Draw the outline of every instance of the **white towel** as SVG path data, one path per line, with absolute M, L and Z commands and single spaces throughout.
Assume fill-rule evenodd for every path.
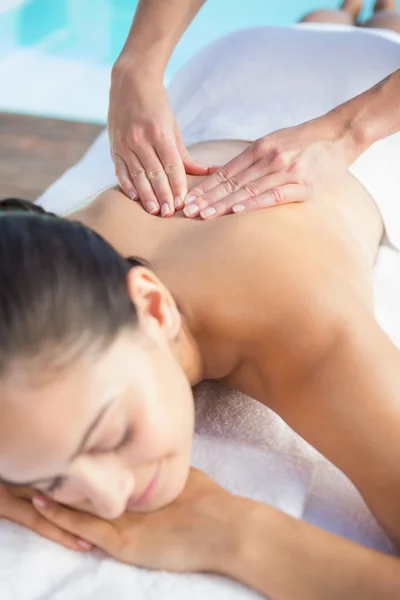
M 225 390 L 215 384 L 201 384 L 196 391 L 197 405 L 197 424 L 193 450 L 193 464 L 201 468 L 230 490 L 271 504 L 293 515 L 359 542 L 385 552 L 393 552 L 393 547 L 372 516 L 353 485 L 334 467 L 294 433 L 270 410 L 242 394 Z M 68 551 L 40 538 L 16 525 L 3 521 L 0 525 L 0 587 L 2 600 L 70 600 L 75 597 L 84 600 L 129 600 L 134 597 L 143 600 L 203 600 L 208 597 L 223 600 L 249 600 L 260 596 L 236 583 L 220 577 L 204 575 L 179 575 L 148 571 L 122 565 L 96 552 L 85 556 Z M 102 134 L 82 160 L 59 179 L 39 200 L 45 208 L 60 213 L 67 212 L 103 187 L 115 182 L 106 135 Z M 374 274 L 376 309 L 380 323 L 400 348 L 400 254 L 387 247 L 381 247 Z

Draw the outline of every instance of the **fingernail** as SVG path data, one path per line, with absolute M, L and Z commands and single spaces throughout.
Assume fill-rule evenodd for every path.
M 183 203 L 182 198 L 180 196 L 176 196 L 174 200 L 174 204 L 176 209 L 178 209 L 182 207 Z
M 184 208 L 183 211 L 186 216 L 192 216 L 196 213 L 198 212 L 199 208 L 197 205 L 198 204 L 191 204 L 191 205 Z
M 238 204 L 238 205 L 233 206 L 232 210 L 234 213 L 238 213 L 243 211 L 245 210 L 245 206 L 243 205 Z
M 132 200 L 136 200 L 137 198 L 137 194 L 136 190 L 132 190 L 129 194 L 129 198 Z
M 146 204 L 147 211 L 152 214 L 154 214 L 156 211 L 157 213 L 158 208 L 156 204 L 153 202 L 151 201 Z
M 78 540 L 77 538 L 77 545 L 83 550 L 91 550 L 93 547 L 93 545 L 85 540 L 79 538 Z
M 208 207 L 206 208 L 200 212 L 200 214 L 203 218 L 207 218 L 212 216 L 216 214 L 216 209 L 213 207 Z
M 164 203 L 161 208 L 161 216 L 163 217 L 169 213 L 170 213 L 170 209 L 168 203 Z
M 33 504 L 37 507 L 43 509 L 47 508 L 49 505 L 49 503 L 46 498 L 45 498 L 41 496 L 37 496 L 33 498 Z
M 186 196 L 185 200 L 185 204 L 188 204 L 194 201 L 195 199 L 196 201 L 196 196 L 190 195 L 188 196 Z

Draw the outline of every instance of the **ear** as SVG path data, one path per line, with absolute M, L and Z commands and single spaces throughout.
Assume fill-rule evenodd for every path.
M 128 273 L 127 278 L 127 283 L 129 294 L 137 309 L 139 320 L 146 327 L 156 320 L 169 341 L 175 340 L 180 332 L 182 324 L 181 316 L 174 300 L 170 292 L 151 270 L 140 266 L 132 268 Z

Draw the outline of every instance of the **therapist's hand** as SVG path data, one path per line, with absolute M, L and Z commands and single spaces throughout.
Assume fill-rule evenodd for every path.
M 31 498 L 37 493 L 31 488 L 14 488 L 0 484 L 0 518 L 5 518 L 25 527 L 31 530 L 41 536 L 66 547 L 73 550 L 82 551 L 87 551 L 91 549 L 92 545 L 49 521 L 38 513 L 32 505 Z
M 131 64 L 122 62 L 114 67 L 110 92 L 110 100 L 108 118 L 108 126 L 112 157 L 120 186 L 124 193 L 132 199 L 139 199 L 148 213 L 170 216 L 175 212 L 175 208 L 182 208 L 187 189 L 185 172 L 195 175 L 207 175 L 208 168 L 197 163 L 191 158 L 183 143 L 162 82 L 157 79 L 138 77 L 136 70 Z
M 212 218 L 232 212 L 249 211 L 294 202 L 301 202 L 336 183 L 344 174 L 360 153 L 350 132 L 340 118 L 333 112 L 319 118 L 293 127 L 279 130 L 257 140 L 248 147 L 245 151 L 190 190 L 185 202 L 184 214 L 188 217 Z
M 125 512 L 119 519 L 108 521 L 83 512 L 78 512 L 49 501 L 47 507 L 43 508 L 35 502 L 35 506 L 46 519 L 55 525 L 89 541 L 119 561 L 133 565 L 147 568 L 183 572 L 208 570 L 217 572 L 221 563 L 226 559 L 228 549 L 234 546 L 236 525 L 242 521 L 242 509 L 237 503 L 238 498 L 225 490 L 197 469 L 191 469 L 185 489 L 175 501 L 166 507 L 150 513 Z

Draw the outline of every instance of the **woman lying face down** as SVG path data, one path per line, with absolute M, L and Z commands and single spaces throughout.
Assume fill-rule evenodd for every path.
M 182 324 L 182 318 L 170 293 L 150 270 L 135 260 L 122 258 L 100 236 L 79 224 L 49 216 L 14 212 L 0 217 L 0 257 L 2 280 L 0 337 L 1 341 L 0 376 L 1 415 L 0 424 L 0 473 L 2 480 L 13 484 L 33 486 L 60 502 L 78 506 L 106 518 L 115 518 L 126 510 L 147 511 L 156 509 L 172 501 L 182 490 L 188 474 L 194 419 L 193 397 L 188 377 L 194 378 L 199 365 L 194 343 Z
M 35 505 L 46 522 L 96 545 L 123 562 L 153 568 L 218 572 L 236 579 L 272 598 L 304 600 L 353 597 L 397 598 L 400 582 L 397 560 L 373 552 L 291 518 L 266 505 L 230 494 L 212 481 L 189 470 L 194 415 L 191 385 L 207 377 L 241 390 L 273 408 L 293 428 L 343 470 L 354 481 L 377 518 L 395 540 L 400 538 L 397 519 L 400 490 L 395 474 L 397 469 L 398 419 L 392 394 L 398 391 L 399 354 L 377 325 L 372 311 L 369 273 L 382 231 L 382 220 L 367 193 L 350 177 L 330 198 L 206 222 L 153 218 L 117 190 L 107 190 L 84 210 L 70 216 L 87 225 L 44 214 L 40 208 L 11 201 L 0 206 L 12 212 L 0 214 L 0 476 L 6 483 L 32 486 L 55 501 L 45 509 Z M 18 516 L 11 505 L 2 514 L 38 531 L 38 527 Z M 150 262 L 165 284 L 141 262 L 123 256 L 140 255 Z M 73 512 L 58 503 L 81 509 Z M 380 493 L 384 484 L 390 493 Z M 388 593 L 381 597 L 382 584 Z

